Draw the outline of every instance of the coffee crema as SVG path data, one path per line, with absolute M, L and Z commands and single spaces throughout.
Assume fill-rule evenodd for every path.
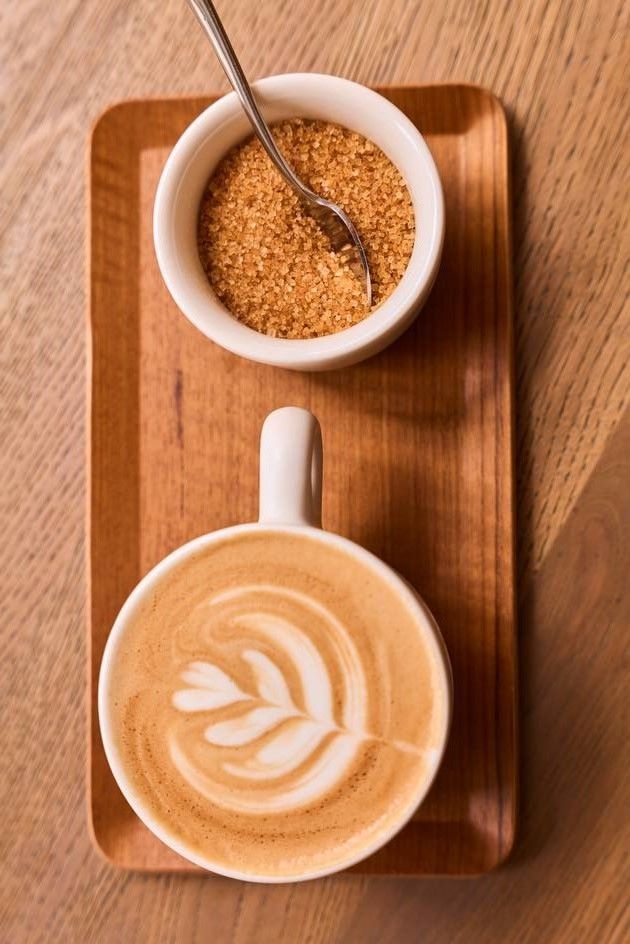
M 300 876 L 343 865 L 375 845 L 412 805 L 421 787 L 434 773 L 449 711 L 438 648 L 417 612 L 376 568 L 326 540 L 289 531 L 250 529 L 212 541 L 166 573 L 132 615 L 114 653 L 107 707 L 114 743 L 135 797 L 169 836 L 222 871 L 271 878 Z

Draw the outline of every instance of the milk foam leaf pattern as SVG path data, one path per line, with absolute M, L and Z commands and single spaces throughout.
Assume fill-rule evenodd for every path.
M 288 708 L 295 708 L 286 680 L 276 665 L 263 653 L 256 650 L 248 649 L 243 652 L 242 657 L 252 668 L 256 677 L 258 691 L 261 698 L 275 705 L 282 705 Z
M 240 717 L 217 723 L 210 726 L 206 729 L 204 736 L 209 743 L 222 746 L 238 746 L 247 744 L 261 737 L 291 716 L 291 712 L 279 707 L 267 706 L 252 709 Z
M 364 730 L 367 717 L 367 687 L 359 653 L 347 629 L 327 607 L 303 592 L 266 584 L 258 584 L 224 590 L 206 602 L 202 611 L 207 633 L 213 626 L 215 639 L 220 639 L 224 626 L 237 627 L 247 641 L 239 656 L 250 673 L 239 677 L 240 684 L 218 665 L 204 661 L 189 662 L 180 677 L 185 686 L 172 694 L 172 705 L 181 713 L 209 711 L 210 717 L 199 727 L 176 722 L 168 737 L 173 764 L 191 787 L 215 804 L 235 812 L 260 814 L 286 811 L 316 801 L 343 779 L 365 740 L 373 737 Z M 326 646 L 320 649 L 305 627 L 315 622 L 326 636 Z M 229 706 L 229 711 L 212 718 L 212 714 Z
M 251 697 L 245 693 L 218 667 L 206 662 L 197 661 L 190 664 L 187 671 L 182 674 L 182 680 L 194 687 L 176 692 L 173 697 L 173 703 L 176 708 L 184 712 L 206 711 L 224 707 L 243 700 L 247 700 Z
M 203 730 L 203 740 L 215 749 L 228 751 L 220 765 L 226 775 L 233 777 L 233 790 L 227 791 L 211 781 L 184 756 L 178 746 L 172 745 L 173 760 L 180 771 L 199 791 L 215 802 L 246 812 L 251 800 L 238 796 L 239 784 L 271 782 L 290 776 L 294 778 L 293 786 L 282 790 L 284 808 L 300 805 L 313 797 L 316 784 L 331 787 L 338 777 L 330 763 L 333 757 L 342 769 L 351 759 L 360 742 L 370 735 L 354 730 L 350 732 L 339 727 L 333 718 L 312 717 L 296 706 L 283 673 L 268 656 L 259 650 L 247 649 L 240 654 L 253 671 L 257 693 L 246 693 L 219 667 L 206 662 L 192 662 L 181 675 L 182 680 L 192 687 L 176 691 L 171 699 L 175 708 L 182 712 L 209 711 L 247 701 L 236 715 L 210 724 Z M 317 666 L 320 676 L 315 682 L 326 690 L 332 683 L 321 661 Z M 269 811 L 275 808 L 279 800 L 257 794 L 257 802 Z M 246 756 L 231 754 L 232 750 L 247 750 Z M 306 763 L 309 769 L 300 773 Z

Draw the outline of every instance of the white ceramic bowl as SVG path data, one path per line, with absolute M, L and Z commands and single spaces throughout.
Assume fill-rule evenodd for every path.
M 404 331 L 419 312 L 428 295 L 438 269 L 444 237 L 444 210 L 442 189 L 437 169 L 426 143 L 412 122 L 395 106 L 375 92 L 356 83 L 334 76 L 307 73 L 272 76 L 254 83 L 255 94 L 265 118 L 271 122 L 294 117 L 327 120 L 349 128 L 372 140 L 398 168 L 409 190 L 414 207 L 416 234 L 413 251 L 405 274 L 392 295 L 362 322 L 338 333 L 319 338 L 301 340 L 270 338 L 238 322 L 213 293 L 199 259 L 196 241 L 198 210 L 204 188 L 216 165 L 234 145 L 251 134 L 251 128 L 234 92 L 227 95 L 206 109 L 185 131 L 169 156 L 158 185 L 154 211 L 154 240 L 158 262 L 166 285 L 180 310 L 203 334 L 231 352 L 261 363 L 301 370 L 318 370 L 353 364 L 380 351 Z

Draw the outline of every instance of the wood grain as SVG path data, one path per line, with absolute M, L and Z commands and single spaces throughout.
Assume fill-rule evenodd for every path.
M 26 1 L 3 7 L 0 58 L 6 103 L 2 117 L 2 284 L 0 406 L 2 456 L 0 490 L 3 672 L 0 771 L 0 928 L 9 942 L 163 941 L 306 942 L 356 941 L 491 942 L 621 942 L 627 939 L 622 791 L 627 789 L 622 678 L 628 611 L 628 397 L 622 369 L 629 359 L 626 290 L 628 109 L 626 92 L 628 8 L 621 0 L 530 0 L 526 3 L 386 0 L 236 0 L 219 4 L 228 28 L 251 76 L 302 69 L 337 72 L 367 84 L 469 81 L 492 88 L 508 109 L 513 152 L 516 318 L 518 515 L 523 759 L 520 839 L 511 865 L 483 879 L 461 882 L 344 877 L 302 886 L 267 889 L 196 877 L 125 877 L 94 856 L 87 833 L 84 793 L 85 431 L 84 150 L 90 126 L 107 105 L 123 98 L 199 95 L 226 89 L 225 79 L 182 0 L 86 3 Z
M 91 530 L 91 805 L 96 842 L 112 862 L 132 869 L 192 869 L 144 829 L 122 798 L 109 771 L 99 735 L 96 711 L 96 683 L 104 644 L 116 614 L 133 585 L 170 550 L 201 533 L 257 517 L 258 439 L 264 415 L 280 405 L 297 404 L 313 410 L 322 424 L 325 446 L 324 524 L 382 556 L 424 594 L 443 631 L 453 666 L 455 693 L 454 721 L 446 759 L 430 797 L 403 833 L 354 871 L 373 874 L 479 874 L 497 866 L 512 846 L 515 817 L 515 724 L 516 658 L 514 584 L 511 245 L 506 122 L 501 106 L 489 93 L 471 86 L 387 89 L 384 93 L 422 129 L 434 154 L 446 194 L 446 239 L 441 271 L 429 301 L 414 326 L 384 354 L 354 368 L 314 375 L 253 365 L 210 344 L 180 315 L 161 279 L 153 250 L 152 215 L 156 184 L 171 147 L 203 106 L 190 99 L 132 103 L 109 109 L 95 128 L 90 160 L 90 268 L 92 341 Z

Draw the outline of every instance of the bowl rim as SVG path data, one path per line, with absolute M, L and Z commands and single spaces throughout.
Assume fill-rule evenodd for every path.
M 173 147 L 162 172 L 156 192 L 153 220 L 154 244 L 159 267 L 170 294 L 186 318 L 207 337 L 236 354 L 276 366 L 307 367 L 319 362 L 332 363 L 375 349 L 383 338 L 393 340 L 413 318 L 430 289 L 437 272 L 444 239 L 444 200 L 440 178 L 429 148 L 419 130 L 400 109 L 377 92 L 345 78 L 317 73 L 291 73 L 265 77 L 252 84 L 262 109 L 271 104 L 318 93 L 353 101 L 359 114 L 362 109 L 378 110 L 380 121 L 389 123 L 396 132 L 396 141 L 417 159 L 418 173 L 415 177 L 405 172 L 390 153 L 388 158 L 398 167 L 412 198 L 417 226 L 412 254 L 402 279 L 389 297 L 361 322 L 334 334 L 308 339 L 287 339 L 267 336 L 239 322 L 216 297 L 209 286 L 202 305 L 194 298 L 190 298 L 175 239 L 173 218 L 182 180 L 190 163 L 212 134 L 239 114 L 241 107 L 235 92 L 224 95 L 205 109 L 184 131 Z M 423 227 L 418 229 L 419 192 L 422 187 Z M 358 120 L 354 129 L 360 132 Z

